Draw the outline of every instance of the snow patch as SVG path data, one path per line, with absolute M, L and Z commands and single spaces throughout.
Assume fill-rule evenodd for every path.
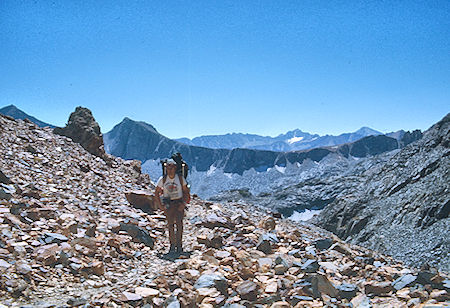
M 217 168 L 213 165 L 212 164 L 206 174 L 206 176 L 210 176 L 214 173 Z
M 283 174 L 285 174 L 286 168 L 287 167 L 283 167 L 276 165 L 275 164 L 275 169 L 279 172 Z
M 302 221 L 306 221 L 310 219 L 314 216 L 319 214 L 322 210 L 313 210 L 305 209 L 305 211 L 303 212 L 294 211 L 293 213 L 288 219 L 298 222 Z
M 300 141 L 304 139 L 304 137 L 293 137 L 289 139 L 286 141 L 290 144 L 292 144 Z

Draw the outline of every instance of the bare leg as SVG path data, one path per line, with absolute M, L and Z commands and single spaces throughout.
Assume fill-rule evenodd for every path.
M 176 238 L 176 243 L 177 251 L 181 252 L 182 250 L 182 246 L 183 228 L 183 223 L 184 211 L 177 211 L 176 216 L 176 223 L 177 227 Z
M 173 212 L 174 211 L 170 211 L 171 209 L 170 208 L 167 212 L 166 217 L 168 225 L 169 236 L 170 248 L 171 251 L 174 250 L 174 249 L 176 245 L 176 238 L 174 229 L 175 221 L 175 216 Z

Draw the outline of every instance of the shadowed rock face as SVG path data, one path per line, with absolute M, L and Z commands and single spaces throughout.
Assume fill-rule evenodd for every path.
M 359 185 L 350 192 L 337 198 L 324 209 L 314 223 L 331 231 L 346 240 L 388 253 L 411 264 L 419 265 L 428 262 L 448 271 L 450 266 L 448 235 L 450 231 L 450 140 L 450 114 L 449 114 L 424 133 L 422 139 L 405 147 L 387 161 L 373 166 L 364 172 L 365 176 Z M 404 138 L 403 142 L 407 143 L 412 139 L 419 137 L 420 132 L 414 132 Z
M 53 132 L 57 134 L 71 138 L 75 142 L 79 143 L 85 149 L 90 153 L 104 159 L 107 157 L 104 149 L 103 140 L 99 125 L 95 120 L 90 110 L 82 107 L 77 107 L 74 112 L 70 116 L 67 125 L 63 128 L 56 127 Z

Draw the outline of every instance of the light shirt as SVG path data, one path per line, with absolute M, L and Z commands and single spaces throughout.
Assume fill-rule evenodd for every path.
M 173 200 L 179 199 L 183 197 L 182 185 L 186 185 L 186 183 L 185 179 L 181 176 L 182 182 L 182 184 L 180 184 L 180 180 L 178 174 L 175 174 L 175 177 L 171 180 L 169 176 L 166 176 L 166 179 L 164 185 L 163 182 L 163 177 L 160 177 L 157 183 L 157 187 L 159 187 L 163 189 L 163 197 L 172 199 Z

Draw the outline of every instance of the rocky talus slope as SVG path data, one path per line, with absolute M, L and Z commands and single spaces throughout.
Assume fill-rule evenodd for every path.
M 350 191 L 335 198 L 313 222 L 333 232 L 343 239 L 390 255 L 416 266 L 428 263 L 446 271 L 450 271 L 450 243 L 449 239 L 450 227 L 450 113 L 423 134 L 423 138 L 405 147 L 386 161 L 374 165 L 365 171 L 360 183 Z
M 346 244 L 327 231 L 313 226 L 296 224 L 277 218 L 257 209 L 237 204 L 224 205 L 204 201 L 194 198 L 186 213 L 184 242 L 187 253 L 174 257 L 165 254 L 168 245 L 164 219 L 161 214 L 134 208 L 126 199 L 125 192 L 132 190 L 151 192 L 153 188 L 147 176 L 140 174 L 140 163 L 111 157 L 108 164 L 102 159 L 91 154 L 67 137 L 54 135 L 50 128 L 39 128 L 30 122 L 0 116 L 0 282 L 0 307 L 187 307 L 418 307 L 422 305 L 443 305 L 448 299 L 448 274 L 437 272 L 431 268 L 411 269 L 392 259 L 355 245 Z

